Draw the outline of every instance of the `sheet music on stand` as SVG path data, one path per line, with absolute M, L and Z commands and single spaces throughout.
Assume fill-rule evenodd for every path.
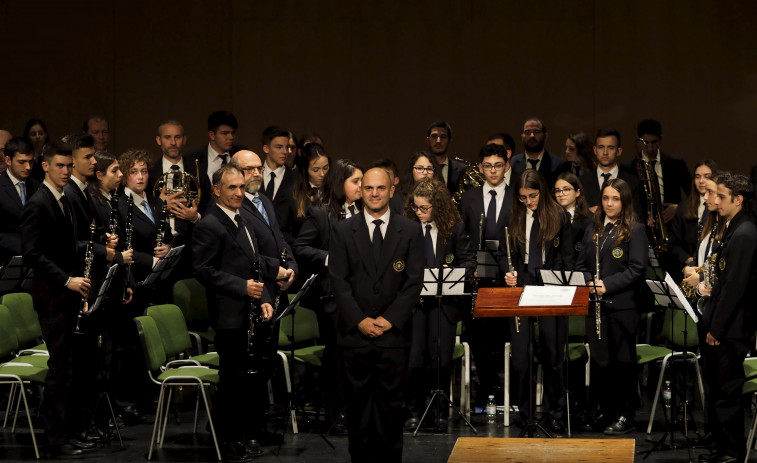
M 109 267 L 105 278 L 99 289 L 97 297 L 95 301 L 89 309 L 86 315 L 90 315 L 101 307 L 106 295 L 107 291 L 118 268 L 118 264 L 114 264 Z
M 164 258 L 158 260 L 153 267 L 150 274 L 143 281 L 138 283 L 137 286 L 149 285 L 158 281 L 158 279 L 163 280 L 167 278 L 178 263 L 180 255 L 184 248 L 184 245 L 171 249 Z
M 674 307 L 685 311 L 695 323 L 698 322 L 698 315 L 686 299 L 677 283 L 672 278 L 669 273 L 665 273 L 665 281 L 646 280 L 647 285 L 653 293 L 659 304 L 664 307 Z
M 557 269 L 539 269 L 541 278 L 544 285 L 575 286 L 587 286 L 585 277 L 583 271 L 564 271 Z M 565 281 L 565 277 L 567 277 L 567 282 Z
M 4 269 L 2 275 L 0 275 L 0 293 L 5 293 L 17 291 L 19 289 L 27 289 L 31 287 L 32 270 L 29 268 L 24 266 L 22 262 L 22 256 L 13 256 L 6 267 Z
M 438 296 L 438 282 L 442 280 L 442 288 L 441 295 L 464 295 L 464 287 L 466 268 L 461 268 L 438 267 L 436 268 L 428 268 L 424 269 L 423 287 L 421 292 L 421 296 Z M 442 273 L 440 277 L 440 269 Z
M 283 317 L 290 313 L 299 302 L 304 295 L 310 288 L 314 282 L 318 275 L 314 273 L 305 281 L 299 291 L 295 295 L 292 299 L 288 306 L 279 314 L 275 316 L 275 322 L 279 322 Z
M 499 240 L 485 240 L 485 249 L 476 251 L 477 253 L 477 273 L 479 278 L 485 278 L 492 279 L 501 277 L 500 272 L 500 267 L 498 262 L 499 258 Z

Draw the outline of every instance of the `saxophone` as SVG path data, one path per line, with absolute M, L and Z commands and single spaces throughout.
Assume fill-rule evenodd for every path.
M 93 220 L 90 226 L 90 238 L 87 245 L 85 257 L 85 265 L 83 278 L 89 279 L 91 275 L 92 266 L 94 258 L 94 237 L 96 229 L 95 221 Z M 75 334 L 81 334 L 81 329 L 80 325 L 84 314 L 88 296 L 82 296 L 80 304 L 80 309 L 77 316 L 77 322 L 74 330 Z
M 643 147 L 639 152 L 636 164 L 637 171 L 643 185 L 646 197 L 648 218 L 652 218 L 652 240 L 654 243 L 654 250 L 658 252 L 662 252 L 667 250 L 669 239 L 667 228 L 663 216 L 663 208 L 662 204 L 658 178 L 655 171 L 650 164 L 644 160 L 643 155 L 647 150 L 646 141 L 638 137 L 637 142 Z
M 706 289 L 712 289 L 717 283 L 718 279 L 716 273 L 716 264 L 719 253 L 712 251 L 716 243 L 717 229 L 717 220 L 713 227 L 710 238 L 710 254 L 707 256 L 702 264 L 701 269 L 702 281 Z M 710 295 L 703 295 L 695 302 L 700 313 L 702 312 L 709 296 Z

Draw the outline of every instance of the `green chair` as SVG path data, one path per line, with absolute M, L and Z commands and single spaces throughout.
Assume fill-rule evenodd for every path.
M 743 364 L 745 373 L 745 378 L 749 380 L 757 376 L 757 357 L 746 357 Z
M 466 418 L 470 419 L 471 406 L 470 399 L 470 348 L 467 342 L 461 342 L 462 326 L 462 322 L 458 322 L 456 330 L 456 343 L 453 351 L 452 362 L 460 360 L 460 377 L 461 381 L 460 386 L 460 403 L 459 408 Z M 454 401 L 453 388 L 453 378 L 450 378 L 450 401 Z
M 184 316 L 190 334 L 196 338 L 201 340 L 209 346 L 213 344 L 215 336 L 215 332 L 210 327 L 205 287 L 197 279 L 191 278 L 175 282 L 173 289 L 173 301 L 181 310 Z M 202 354 L 203 350 L 197 351 Z
M 8 399 L 8 409 L 6 413 L 5 421 L 7 424 L 8 413 L 12 402 L 16 401 L 14 391 L 19 390 L 12 432 L 15 432 L 20 404 L 23 403 L 27 418 L 36 458 L 40 459 L 40 455 L 25 390 L 26 385 L 35 384 L 41 387 L 44 386 L 48 367 L 40 367 L 18 361 L 0 364 L 0 384 L 7 384 L 11 386 L 11 392 Z M 8 358 L 13 357 L 14 352 L 18 347 L 18 341 L 14 326 L 11 321 L 11 314 L 7 307 L 0 305 L 0 358 Z
M 8 307 L 15 327 L 18 341 L 21 348 L 26 348 L 39 351 L 46 351 L 47 349 L 42 339 L 42 331 L 38 316 L 35 311 L 31 295 L 27 293 L 9 293 L 2 296 L 2 304 Z
M 190 352 L 192 348 L 192 343 L 183 314 L 179 307 L 173 304 L 166 304 L 147 307 L 146 315 L 154 319 L 159 330 L 167 358 L 182 358 Z M 219 369 L 219 356 L 215 351 L 203 354 L 191 355 L 187 357 L 201 365 Z M 202 349 L 201 343 L 198 337 L 198 352 Z
M 757 430 L 757 414 L 756 412 L 752 420 L 747 438 L 746 447 L 746 453 L 745 457 L 744 462 L 747 463 L 749 459 L 749 454 L 751 450 Z M 757 378 L 753 377 L 754 378 L 747 378 L 747 380 L 744 384 L 742 388 L 742 395 L 750 394 L 755 395 L 757 392 Z
M 154 383 L 160 386 L 160 391 L 148 458 L 151 459 L 153 448 L 156 441 L 162 449 L 167 425 L 168 406 L 174 388 L 191 387 L 197 387 L 202 397 L 207 415 L 210 429 L 218 459 L 221 460 L 221 454 L 217 439 L 207 396 L 207 389 L 218 384 L 219 379 L 218 370 L 192 364 L 188 365 L 189 360 L 179 360 L 168 362 L 159 330 L 153 318 L 145 315 L 134 319 L 136 324 L 149 376 Z M 195 413 L 194 432 L 197 433 L 197 413 Z
M 589 346 L 586 340 L 586 316 L 582 315 L 568 316 L 568 343 L 566 347 L 566 355 L 569 361 L 573 362 L 586 356 L 586 361 L 584 374 L 586 387 L 590 387 L 590 366 L 591 354 Z
M 662 329 L 660 334 L 663 345 L 637 344 L 637 365 L 646 365 L 661 360 L 661 368 L 654 397 L 647 430 L 647 434 L 651 434 L 653 423 L 657 408 L 667 366 L 673 360 L 684 360 L 694 365 L 702 403 L 704 402 L 704 390 L 697 349 L 699 341 L 696 323 L 682 310 L 667 308 L 665 312 Z M 676 350 L 686 346 L 686 358 L 682 350 Z M 684 331 L 687 331 L 686 338 L 684 340 Z

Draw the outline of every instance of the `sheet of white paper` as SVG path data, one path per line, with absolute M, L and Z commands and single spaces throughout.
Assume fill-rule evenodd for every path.
M 460 295 L 464 294 L 464 288 L 465 268 L 442 268 L 443 272 L 442 277 L 443 277 L 442 292 L 443 295 Z M 424 271 L 424 283 L 421 294 L 423 296 L 437 296 L 437 283 L 439 276 L 439 268 L 426 268 Z
M 668 272 L 666 274 L 664 283 L 668 285 L 667 286 L 670 293 L 675 296 L 675 302 L 668 296 L 661 282 L 653 280 L 647 280 L 647 284 L 653 292 L 659 303 L 664 306 L 673 305 L 680 308 L 683 308 L 696 324 L 698 321 L 698 316 L 696 312 L 689 303 L 683 294 L 679 286 Z
M 575 294 L 576 286 L 525 286 L 519 300 L 519 306 L 564 306 L 571 305 Z

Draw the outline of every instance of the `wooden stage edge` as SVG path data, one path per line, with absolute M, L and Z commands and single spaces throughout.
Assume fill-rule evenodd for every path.
M 635 453 L 635 440 L 627 438 L 601 439 L 577 439 L 507 438 L 473 437 L 461 437 L 457 440 L 447 463 L 526 462 L 530 463 L 545 462 L 551 463 L 598 462 L 633 462 Z

